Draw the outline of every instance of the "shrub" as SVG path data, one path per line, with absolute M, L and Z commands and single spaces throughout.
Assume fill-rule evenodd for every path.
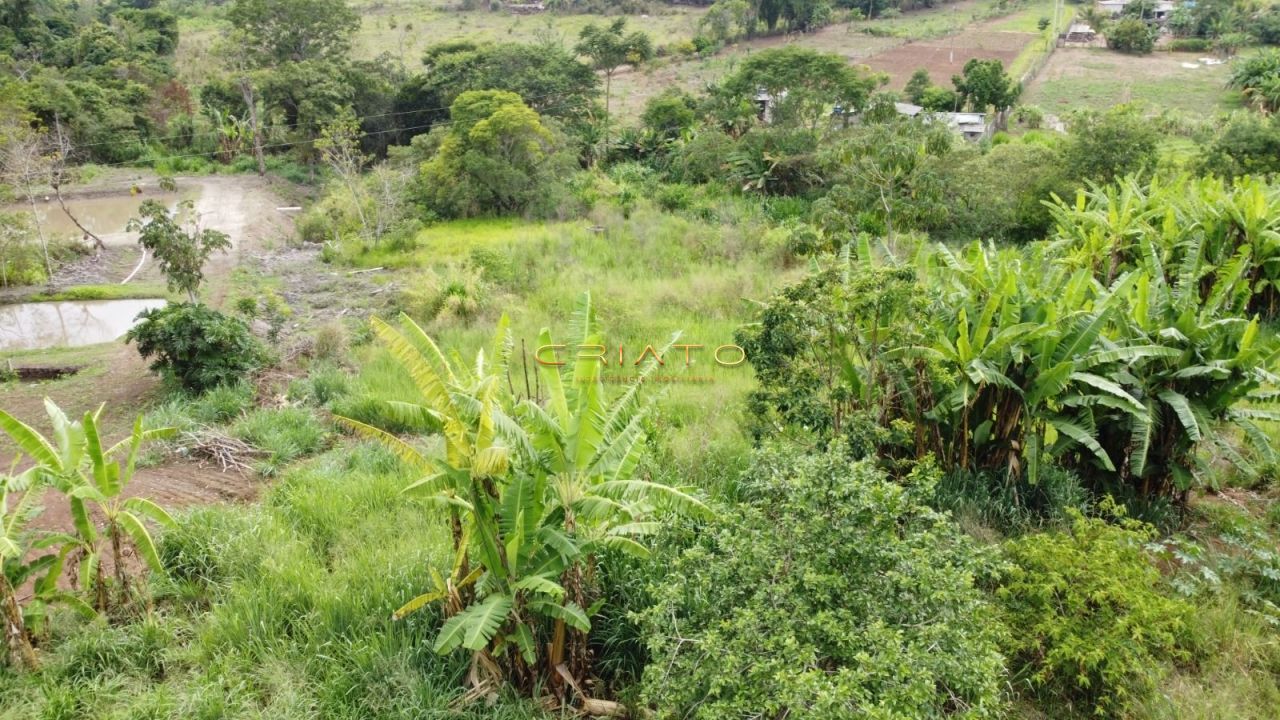
M 1203 173 L 1211 173 L 1226 177 L 1235 177 L 1243 175 L 1263 175 L 1280 172 L 1280 122 L 1274 118 L 1266 118 L 1252 112 L 1234 113 L 1227 122 L 1221 126 L 1212 141 L 1202 145 L 1198 168 Z
M 732 152 L 736 144 L 732 137 L 718 130 L 708 130 L 700 132 L 682 146 L 674 155 L 671 170 L 672 178 L 685 183 L 703 183 L 723 178 L 728 155 Z
M 1106 31 L 1106 38 L 1108 47 L 1121 52 L 1136 54 L 1147 54 L 1151 52 L 1154 46 L 1154 34 L 1144 21 L 1136 18 L 1126 18 L 1115 23 Z
M 695 188 L 689 185 L 681 184 L 664 184 L 659 187 L 654 199 L 658 206 L 667 211 L 672 212 L 686 210 L 693 206 L 695 201 Z
M 1004 546 L 1012 565 L 996 590 L 1010 629 L 1007 648 L 1014 678 L 1056 709 L 1118 717 L 1151 694 L 1161 671 L 1161 661 L 1183 657 L 1192 606 L 1161 594 L 1161 574 L 1146 555 L 1144 545 L 1154 537 L 1151 527 L 1121 518 L 1117 525 L 1076 513 L 1069 531 L 1029 535 Z
M 1177 38 L 1172 40 L 1168 44 L 1168 50 L 1175 52 L 1206 52 L 1212 49 L 1213 45 L 1212 40 L 1205 38 Z
M 230 317 L 202 304 L 194 303 L 177 303 L 140 313 L 141 321 L 125 335 L 126 342 L 136 343 L 140 354 L 145 358 L 153 358 L 151 369 L 192 392 L 200 393 L 220 385 L 237 381 L 259 368 L 265 360 L 264 350 L 251 333 L 248 325 L 241 319 Z
M 1044 120 L 1044 113 L 1042 109 L 1034 105 L 1020 105 L 1014 110 L 1013 117 L 1015 121 L 1024 125 L 1029 129 L 1038 129 L 1042 127 Z
M 1003 662 L 998 650 L 999 626 L 972 581 L 984 564 L 978 551 L 945 517 L 920 504 L 911 490 L 887 480 L 868 462 L 850 464 L 842 451 L 812 457 L 768 449 L 758 454 L 743 480 L 744 503 L 724 510 L 709 526 L 690 533 L 691 545 L 669 563 L 669 572 L 651 589 L 656 602 L 644 613 L 652 659 L 644 674 L 643 697 L 666 717 L 695 718 L 764 717 L 813 718 L 852 717 L 939 717 L 962 711 L 965 717 L 988 717 L 998 713 Z M 910 479 L 926 488 L 932 481 L 923 470 Z
M 313 339 L 313 354 L 315 358 L 322 360 L 337 360 L 343 355 L 348 344 L 347 332 L 346 328 L 340 320 L 334 319 L 323 323 L 316 329 Z

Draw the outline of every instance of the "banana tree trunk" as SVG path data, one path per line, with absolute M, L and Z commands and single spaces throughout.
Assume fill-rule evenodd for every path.
M 21 609 L 17 601 L 15 590 L 5 574 L 0 571 L 0 604 L 3 610 L 4 633 L 9 646 L 23 664 L 30 670 L 37 670 L 39 664 L 25 627 Z

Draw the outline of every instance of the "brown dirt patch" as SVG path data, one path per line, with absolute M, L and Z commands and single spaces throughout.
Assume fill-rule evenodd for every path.
M 229 502 L 247 502 L 257 497 L 260 483 L 252 477 L 233 471 L 224 472 L 214 465 L 185 461 L 177 461 L 154 467 L 139 469 L 123 493 L 123 497 L 139 497 L 152 500 L 171 512 L 189 507 Z M 45 490 L 40 503 L 45 510 L 32 523 L 33 528 L 48 530 L 69 530 L 73 527 L 68 500 L 54 490 Z
M 891 88 L 901 89 L 915 71 L 922 68 L 928 71 L 935 84 L 948 86 L 951 77 L 960 73 L 965 63 L 972 59 L 998 59 L 1008 68 L 1025 46 L 1039 37 L 1033 33 L 975 30 L 948 37 L 910 43 L 881 52 L 863 61 L 871 68 L 889 75 Z

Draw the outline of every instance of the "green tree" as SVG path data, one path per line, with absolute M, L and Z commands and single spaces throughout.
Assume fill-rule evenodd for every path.
M 1070 134 L 1064 149 L 1064 169 L 1069 177 L 1079 180 L 1088 180 L 1104 183 L 1128 174 L 1143 173 L 1153 168 L 1156 161 L 1160 134 L 1136 107 L 1121 104 L 1104 112 L 1090 111 L 1078 113 L 1070 122 Z
M 954 112 L 960 104 L 961 99 L 957 92 L 940 87 L 934 86 L 926 89 L 919 99 L 919 103 L 926 111 L 943 112 Z
M 927 123 L 916 120 L 895 119 L 888 122 L 868 125 L 853 132 L 825 153 L 824 165 L 831 168 L 831 191 L 814 206 L 814 215 L 829 237 L 849 239 L 858 231 L 867 231 L 893 239 L 897 230 L 932 223 L 937 213 L 944 210 L 941 203 L 944 189 L 932 158 L 944 156 L 951 151 L 952 135 L 941 123 Z
M 952 77 L 952 81 L 960 98 L 974 110 L 980 112 L 986 112 L 989 107 L 994 109 L 1003 127 L 1005 112 L 1014 104 L 1021 93 L 1021 86 L 1006 73 L 1002 61 L 994 59 L 986 60 L 974 58 L 966 62 L 961 75 Z
M 916 104 L 920 104 L 926 90 L 934 86 L 927 69 L 921 68 L 914 71 L 904 88 L 905 97 L 911 102 Z
M 587 24 L 580 32 L 575 52 L 590 59 L 593 67 L 605 75 L 605 98 L 603 142 L 607 145 L 611 95 L 611 81 L 618 68 L 624 65 L 637 65 L 650 59 L 653 54 L 653 45 L 648 35 L 641 31 L 626 33 L 626 18 L 619 18 L 608 25 Z
M 749 37 L 753 34 L 756 18 L 752 5 L 745 0 L 715 0 L 699 22 L 699 29 L 708 34 L 715 43 L 720 44 L 732 41 L 743 36 Z
M 461 93 L 472 90 L 503 90 L 519 94 L 526 104 L 543 116 L 557 117 L 583 135 L 582 118 L 593 110 L 599 94 L 599 81 L 593 70 L 557 44 L 479 43 L 468 41 L 453 41 L 429 47 L 423 54 L 424 72 L 406 79 L 399 90 L 394 109 L 400 115 L 399 124 L 406 129 L 401 138 L 402 143 L 414 134 L 425 132 L 424 127 L 448 118 L 447 108 Z
M 1269 175 L 1280 173 L 1280 121 L 1274 118 L 1261 117 L 1253 112 L 1240 112 L 1235 114 L 1220 128 L 1211 141 L 1202 146 L 1198 163 L 1200 172 L 1231 178 L 1244 175 Z
M 349 50 L 352 36 L 359 26 L 359 16 L 347 5 L 346 0 L 234 0 L 226 14 L 242 50 L 258 66 L 277 66 L 287 63 L 314 60 L 343 61 Z
M 769 97 L 773 122 L 785 124 L 792 123 L 814 129 L 836 104 L 848 111 L 861 110 L 866 104 L 871 92 L 885 81 L 883 76 L 871 74 L 863 68 L 851 66 L 843 56 L 821 52 L 795 44 L 789 44 L 752 53 L 735 73 L 726 78 L 719 91 L 739 101 L 755 101 L 757 93 L 763 90 Z
M 316 147 L 325 163 L 342 184 L 350 196 L 364 235 L 372 236 L 375 247 L 380 240 L 380 228 L 372 227 L 366 216 L 366 199 L 361 174 L 367 159 L 361 151 L 359 143 L 359 122 L 349 107 L 345 109 L 324 126 L 316 143 Z
M 697 120 L 697 100 L 687 93 L 677 89 L 671 88 L 649 99 L 641 116 L 641 121 L 644 128 L 663 141 L 674 140 L 693 127 Z
M 139 216 L 129 220 L 128 229 L 139 233 L 139 244 L 154 256 L 167 280 L 170 290 L 185 293 L 191 303 L 199 303 L 199 288 L 204 279 L 203 268 L 209 257 L 216 251 L 227 252 L 232 246 L 229 236 L 217 230 L 199 227 L 198 221 L 192 225 L 190 230 L 185 229 L 179 219 L 184 214 L 195 213 L 192 201 L 183 201 L 173 213 L 159 201 L 147 200 L 139 207 Z
M 1106 38 L 1108 47 L 1124 53 L 1137 54 L 1148 54 L 1153 50 L 1155 37 L 1152 31 L 1145 21 L 1130 16 L 1111 25 L 1106 31 Z
M 487 213 L 510 213 L 528 210 L 540 201 L 551 200 L 572 161 L 563 152 L 561 143 L 517 94 L 501 91 L 470 91 L 460 95 L 450 108 L 451 122 L 435 156 L 421 167 L 419 182 L 426 203 L 442 215 L 469 216 Z

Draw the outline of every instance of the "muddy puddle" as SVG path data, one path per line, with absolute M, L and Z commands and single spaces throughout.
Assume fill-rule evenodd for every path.
M 137 314 L 144 310 L 162 307 L 166 301 L 161 299 L 112 300 L 24 303 L 0 306 L 0 351 L 26 350 L 89 345 L 118 339 L 135 324 Z
M 87 228 L 101 238 L 107 246 L 119 246 L 131 245 L 137 241 L 137 234 L 126 231 L 127 221 L 137 216 L 140 205 L 147 199 L 160 201 L 171 209 L 181 200 L 193 200 L 199 195 L 198 190 L 181 190 L 177 192 L 145 192 L 134 195 L 128 194 L 78 198 L 67 198 L 66 204 L 71 213 Z M 50 196 L 46 199 L 38 198 L 36 202 L 36 216 L 49 239 L 81 238 L 83 234 L 59 205 L 56 197 Z M 20 213 L 31 216 L 31 206 L 24 202 L 10 204 L 1 208 L 6 212 Z

